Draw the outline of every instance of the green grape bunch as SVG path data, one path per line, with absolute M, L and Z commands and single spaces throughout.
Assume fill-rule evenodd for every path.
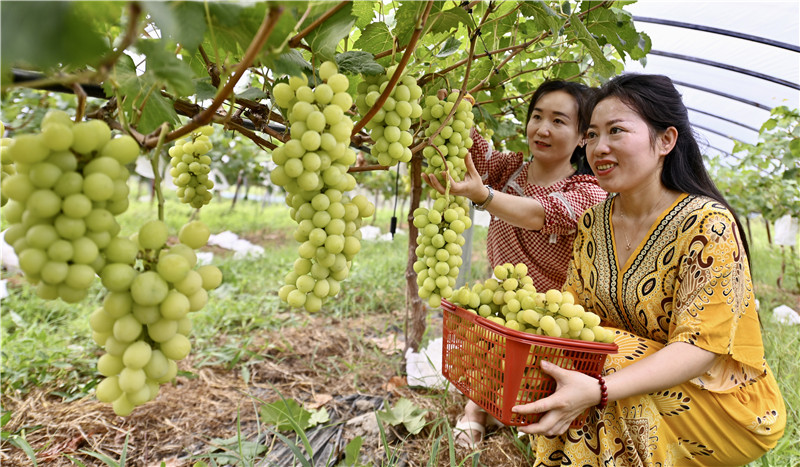
M 416 252 L 417 258 L 413 266 L 417 276 L 418 292 L 420 297 L 428 300 L 428 304 L 433 308 L 440 306 L 442 298 L 450 300 L 462 262 L 462 248 L 465 243 L 463 232 L 471 226 L 469 215 L 469 201 L 462 196 L 449 197 L 436 192 L 433 196 L 434 202 L 431 209 L 420 207 L 415 210 L 413 223 L 419 230 Z
M 10 157 L 8 152 L 2 149 L 10 145 L 13 140 L 10 138 L 2 137 L 0 140 L 0 156 L 3 156 L 0 160 L 2 164 L 2 172 L 0 176 L 0 183 L 8 176 L 16 173 L 16 170 L 14 166 L 14 162 Z M 0 206 L 5 206 L 8 200 L 4 192 L 0 192 Z M 0 121 L 0 136 L 5 134 L 5 125 Z
M 431 307 L 438 307 L 443 299 L 451 298 L 462 261 L 463 232 L 471 226 L 469 215 L 469 200 L 462 196 L 451 197 L 447 191 L 444 195 L 434 191 L 431 196 L 434 201 L 431 210 L 423 207 L 415 209 L 413 223 L 419 230 L 416 252 L 417 260 L 413 266 L 417 274 L 418 293 L 421 298 L 426 299 Z M 443 123 L 455 105 L 459 92 L 455 91 L 442 100 L 435 96 L 427 96 L 421 118 L 430 122 L 424 134 L 430 138 L 438 129 L 442 130 L 422 152 L 427 162 L 424 173 L 433 174 L 449 184 L 449 178 L 441 176 L 446 170 L 454 180 L 461 181 L 466 173 L 465 158 L 472 143 L 469 133 L 473 125 L 470 100 L 461 100 L 452 120 L 443 127 Z
M 285 83 L 276 84 L 273 91 L 275 101 L 285 112 L 289 124 L 290 140 L 273 151 L 272 160 L 277 166 L 270 174 L 271 181 L 292 193 L 304 192 L 317 194 L 327 188 L 336 189 L 344 193 L 355 188 L 355 178 L 346 171 L 356 162 L 356 153 L 349 146 L 351 133 L 354 123 L 346 113 L 352 105 L 352 98 L 348 92 L 349 79 L 339 72 L 334 62 L 326 62 L 321 65 L 319 72 L 322 81 L 312 88 L 306 75 L 293 76 Z
M 288 83 L 277 83 L 273 89 L 274 101 L 283 111 L 289 125 L 290 139 L 271 153 L 276 166 L 270 174 L 271 181 L 286 190 L 286 203 L 290 208 L 290 215 L 297 225 L 293 235 L 298 244 L 298 257 L 279 291 L 279 298 L 294 308 L 302 308 L 310 312 L 320 311 L 326 298 L 336 296 L 341 288 L 340 283 L 348 277 L 354 256 L 361 250 L 361 227 L 363 219 L 374 214 L 374 205 L 363 195 L 348 195 L 356 186 L 356 179 L 347 171 L 356 160 L 356 154 L 349 146 L 354 121 L 346 114 L 354 102 L 348 91 L 349 79 L 339 72 L 335 62 L 324 62 L 319 69 L 320 82 L 310 83 L 305 75 L 289 77 Z
M 370 152 L 377 160 L 379 164 L 391 167 L 399 162 L 407 163 L 411 160 L 412 154 L 409 148 L 413 141 L 413 134 L 411 130 L 412 121 L 419 118 L 424 111 L 419 103 L 422 92 L 421 88 L 413 77 L 406 74 L 404 70 L 395 86 L 380 109 L 365 126 L 374 142 Z M 385 73 L 377 75 L 365 76 L 363 81 L 359 83 L 357 89 L 356 106 L 362 116 L 366 115 L 374 106 L 396 71 L 397 66 L 393 66 L 386 69 Z
M 601 326 L 601 319 L 597 314 L 586 310 L 579 304 L 574 304 L 574 296 L 570 293 L 552 289 L 542 292 L 536 291 L 531 278 L 527 274 L 527 267 L 523 262 L 515 265 L 507 263 L 494 268 L 494 277 L 474 283 L 472 287 L 466 285 L 453 292 L 453 302 L 458 305 L 496 323 L 517 331 L 521 331 L 540 335 L 577 339 L 586 341 L 612 343 L 614 338 L 613 332 Z
M 45 299 L 60 299 L 72 303 L 82 300 L 106 261 L 104 252 L 117 236 L 121 228 L 114 217 L 127 211 L 129 189 L 127 183 L 130 173 L 126 166 L 138 157 L 140 150 L 138 143 L 129 135 L 113 136 L 107 124 L 99 119 L 74 123 L 64 111 L 51 110 L 44 116 L 39 133 L 23 134 L 3 141 L 0 158 L 12 165 L 13 171 L 3 178 L 0 190 L 8 199 L 2 213 L 9 225 L 4 239 L 14 248 L 26 280 L 36 286 L 37 295 Z
M 488 140 L 491 140 L 494 134 L 495 134 L 494 130 L 488 127 L 485 122 L 480 122 L 478 125 L 479 131 L 482 136 Z
M 188 204 L 195 208 L 200 208 L 210 202 L 213 196 L 210 190 L 214 187 L 213 181 L 209 178 L 211 158 L 207 153 L 214 147 L 209 138 L 213 131 L 213 126 L 207 125 L 199 128 L 184 139 L 171 147 L 168 152 L 170 156 L 170 174 L 173 178 L 173 183 L 177 188 L 176 192 L 181 202 Z
M 97 371 L 104 377 L 95 389 L 98 401 L 110 403 L 116 415 L 127 416 L 138 406 L 154 399 L 159 392 L 161 385 L 172 380 L 178 372 L 177 362 L 185 358 L 191 350 L 190 333 L 192 329 L 191 313 L 201 310 L 208 303 L 208 293 L 222 283 L 222 272 L 214 265 L 197 265 L 196 250 L 207 243 L 210 233 L 208 227 L 200 221 L 193 221 L 183 225 L 178 234 L 179 243 L 167 247 L 168 229 L 165 223 L 159 220 L 151 220 L 142 225 L 137 233 L 128 238 L 120 237 L 107 251 L 109 262 L 99 274 L 106 292 L 102 305 L 91 314 L 89 320 L 93 339 L 104 351 L 97 363 Z
M 453 179 L 457 181 L 462 180 L 466 172 L 465 158 L 473 143 L 470 135 L 470 131 L 474 125 L 474 117 L 472 113 L 472 103 L 467 99 L 463 99 L 459 102 L 457 110 L 451 120 L 445 124 L 445 120 L 452 110 L 459 95 L 459 91 L 453 91 L 443 100 L 435 96 L 427 96 L 424 101 L 425 105 L 421 115 L 422 120 L 429 122 L 424 135 L 429 138 L 440 129 L 439 134 L 433 138 L 432 144 L 425 147 L 422 152 L 428 164 L 424 169 L 425 173 L 432 174 L 446 184 L 450 181 L 442 175 L 443 171 L 448 171 Z

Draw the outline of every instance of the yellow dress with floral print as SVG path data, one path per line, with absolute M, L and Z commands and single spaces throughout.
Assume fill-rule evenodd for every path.
M 735 222 L 726 208 L 711 199 L 683 194 L 662 214 L 625 265 L 618 264 L 611 217 L 614 197 L 588 210 L 581 219 L 565 290 L 570 290 L 584 307 L 600 315 L 605 326 L 615 329 L 619 353 L 608 358 L 603 371 L 607 375 L 642 359 L 673 342 L 687 342 L 719 355 L 715 364 L 706 375 L 666 390 L 615 401 L 602 410 L 593 410 L 584 426 L 557 437 L 535 436 L 536 466 L 731 466 L 747 464 L 775 446 L 784 431 L 786 415 L 783 399 L 765 358 L 749 266 Z

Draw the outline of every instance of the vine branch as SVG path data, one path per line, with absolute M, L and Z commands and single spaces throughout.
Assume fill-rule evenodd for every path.
M 211 122 L 216 111 L 220 107 L 233 91 L 234 87 L 247 69 L 251 65 L 271 34 L 284 10 L 284 6 L 271 6 L 259 29 L 248 48 L 243 58 L 226 84 L 216 95 L 211 105 L 185 125 L 169 133 L 166 137 L 166 141 L 172 141 L 181 137 L 202 126 Z M 150 134 L 145 141 L 145 147 L 153 147 L 158 139 L 158 134 Z
M 351 137 L 356 135 L 374 116 L 382 107 L 394 88 L 399 79 L 415 48 L 418 40 L 426 23 L 434 2 L 429 0 L 423 12 L 417 22 L 417 25 L 401 59 L 387 85 L 375 103 L 370 110 L 354 127 L 351 133 Z
M 293 48 L 297 48 L 300 44 L 301 40 L 311 32 L 318 27 L 344 7 L 353 0 L 344 0 L 335 6 L 318 18 L 296 35 L 290 39 L 288 45 Z

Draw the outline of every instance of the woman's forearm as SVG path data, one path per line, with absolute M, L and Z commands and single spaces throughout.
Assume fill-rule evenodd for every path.
M 541 203 L 533 199 L 495 191 L 493 200 L 486 206 L 486 210 L 491 214 L 512 225 L 521 228 L 529 230 L 540 230 L 544 227 L 545 215 L 544 208 Z M 484 189 L 484 194 L 479 195 L 472 201 L 478 204 L 482 203 L 488 195 L 488 190 Z
M 707 372 L 713 366 L 717 355 L 694 345 L 682 342 L 675 342 L 647 357 L 619 371 L 605 377 L 609 402 L 640 394 L 647 394 L 667 389 L 700 376 Z

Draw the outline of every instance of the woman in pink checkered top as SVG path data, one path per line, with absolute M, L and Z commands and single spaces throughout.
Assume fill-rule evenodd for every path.
M 487 235 L 487 256 L 492 267 L 506 263 L 525 263 L 536 290 L 560 289 L 565 281 L 578 219 L 585 210 L 607 198 L 607 193 L 599 187 L 586 161 L 583 136 L 588 126 L 587 106 L 591 92 L 590 88 L 578 83 L 562 81 L 545 81 L 533 94 L 527 114 L 526 136 L 532 158 L 528 163 L 524 161 L 522 152 L 502 152 L 491 149 L 487 141 L 472 129 L 473 145 L 466 160 L 467 172 L 462 182 L 451 181 L 450 194 L 469 197 L 476 209 L 488 211 L 492 216 Z M 485 432 L 486 414 L 476 403 L 468 401 L 464 415 L 456 426 L 457 442 L 462 445 L 473 446 L 481 440 Z M 442 181 L 423 173 L 426 182 L 444 194 Z

